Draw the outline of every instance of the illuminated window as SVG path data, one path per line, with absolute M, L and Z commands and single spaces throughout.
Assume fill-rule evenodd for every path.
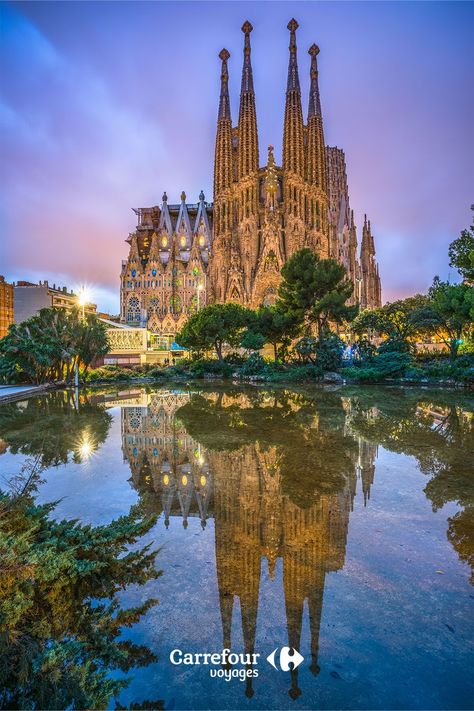
M 140 309 L 140 302 L 138 298 L 133 296 L 128 300 L 127 313 L 127 321 L 131 322 L 140 321 L 141 312 Z

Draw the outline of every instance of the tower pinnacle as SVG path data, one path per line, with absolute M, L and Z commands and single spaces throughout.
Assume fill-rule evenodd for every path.
M 242 178 L 258 171 L 258 140 L 255 97 L 251 61 L 250 33 L 254 28 L 248 20 L 241 26 L 244 34 L 243 63 L 238 126 L 238 148 L 237 153 L 238 177 Z
M 242 26 L 242 31 L 244 34 L 244 61 L 242 75 L 242 81 L 241 90 L 242 92 L 249 91 L 253 91 L 253 80 L 252 69 L 250 59 L 251 50 L 250 43 L 250 33 L 252 32 L 253 28 L 252 24 L 247 20 Z
M 304 176 L 304 133 L 301 100 L 301 93 L 298 72 L 296 38 L 297 21 L 293 18 L 287 25 L 290 33 L 289 57 L 284 126 L 283 157 L 283 167 L 285 171 L 291 172 L 302 177 Z
M 308 110 L 308 121 L 311 116 L 321 116 L 321 107 L 318 80 L 317 56 L 320 52 L 319 47 L 315 44 L 313 44 L 308 51 L 311 57 L 310 82 L 310 88 Z
M 230 118 L 230 105 L 228 87 L 228 74 L 227 61 L 231 55 L 224 47 L 218 55 L 222 62 L 221 75 L 221 86 L 218 119 L 226 118 Z
M 290 32 L 290 43 L 289 47 L 290 55 L 288 73 L 287 92 L 295 90 L 299 92 L 300 88 L 298 73 L 297 59 L 296 30 L 299 26 L 296 20 L 294 18 L 288 23 L 287 27 Z

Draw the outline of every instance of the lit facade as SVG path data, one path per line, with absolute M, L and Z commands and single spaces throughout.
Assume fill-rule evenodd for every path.
M 381 286 L 370 223 L 365 219 L 360 249 L 353 214 L 350 208 L 344 151 L 326 146 L 318 78 L 318 47 L 314 43 L 309 49 L 309 95 L 306 124 L 304 123 L 296 40 L 297 21 L 291 20 L 288 26 L 290 37 L 283 137 L 282 166 L 276 165 L 272 146 L 268 147 L 266 166 L 260 166 L 256 102 L 253 81 L 250 38 L 252 25 L 246 21 L 242 28 L 244 35 L 242 78 L 238 122 L 233 127 L 230 107 L 228 62 L 230 55 L 226 48 L 220 52 L 221 78 L 214 160 L 214 203 L 207 203 L 201 193 L 198 204 L 187 204 L 184 192 L 180 204 L 169 205 L 165 192 L 161 206 L 135 209 L 138 219 L 136 231 L 129 236 L 129 257 L 121 266 L 121 320 L 129 325 L 146 327 L 153 333 L 175 333 L 200 304 L 233 301 L 253 308 L 276 301 L 282 266 L 299 248 L 310 247 L 322 258 L 332 257 L 344 264 L 354 284 L 353 302 L 358 301 L 364 309 L 381 305 Z

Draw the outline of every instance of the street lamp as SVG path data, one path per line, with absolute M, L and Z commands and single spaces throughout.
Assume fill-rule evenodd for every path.
M 83 321 L 85 318 L 85 307 L 87 303 L 89 303 L 90 298 L 86 288 L 85 286 L 82 286 L 79 291 L 78 298 L 78 304 L 83 307 L 82 308 L 82 315 Z
M 82 320 L 85 321 L 85 306 L 90 302 L 90 296 L 84 284 L 79 290 L 78 297 L 78 303 L 82 308 Z M 75 376 L 75 380 L 76 396 L 78 395 L 79 379 L 79 359 L 76 360 Z M 78 400 L 78 397 L 75 398 Z

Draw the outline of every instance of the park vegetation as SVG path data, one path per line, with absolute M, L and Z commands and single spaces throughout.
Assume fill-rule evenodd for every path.
M 140 605 L 125 609 L 120 602 L 120 592 L 131 584 L 142 586 L 161 575 L 155 566 L 156 551 L 138 541 L 154 524 L 155 518 L 144 513 L 138 504 L 129 513 L 108 524 L 94 527 L 75 520 L 55 520 L 54 513 L 56 503 L 41 504 L 36 501 L 36 491 L 48 456 L 39 441 L 35 443 L 23 441 L 21 447 L 37 452 L 27 462 L 20 475 L 6 483 L 0 491 L 0 707 L 13 709 L 122 708 L 111 703 L 128 684 L 127 674 L 132 668 L 143 667 L 157 660 L 147 647 L 121 637 L 123 630 L 133 626 L 158 601 L 144 596 Z M 164 708 L 160 700 L 143 708 Z M 49 439 L 46 431 L 42 442 Z
M 329 379 L 339 372 L 344 379 L 365 382 L 379 382 L 395 378 L 418 382 L 454 381 L 470 385 L 474 384 L 474 224 L 450 244 L 449 251 L 450 264 L 459 270 L 462 281 L 455 284 L 435 277 L 428 292 L 388 303 L 379 308 L 360 311 L 358 304 L 350 304 L 354 287 L 343 266 L 333 259 L 321 259 L 308 247 L 298 251 L 285 263 L 276 303 L 253 310 L 234 303 L 208 305 L 194 313 L 176 336 L 177 343 L 188 351 L 188 357 L 167 368 L 144 366 L 127 369 L 109 365 L 88 371 L 94 360 L 107 352 L 106 328 L 90 314 L 82 321 L 75 312 L 46 309 L 24 323 L 12 327 L 0 344 L 0 378 L 7 382 L 18 380 L 40 383 L 51 380 L 71 380 L 76 364 L 81 364 L 84 379 L 90 383 L 136 379 L 220 377 L 252 378 L 273 381 L 299 381 Z M 423 343 L 437 343 L 430 353 L 423 349 Z
M 86 314 L 83 319 L 78 309 L 68 311 L 58 308 L 44 308 L 27 320 L 11 326 L 8 333 L 0 342 L 0 382 L 30 382 L 36 384 L 59 381 L 69 382 L 73 379 L 76 366 L 80 365 L 85 375 L 93 361 L 109 352 L 105 325 L 93 314 Z

